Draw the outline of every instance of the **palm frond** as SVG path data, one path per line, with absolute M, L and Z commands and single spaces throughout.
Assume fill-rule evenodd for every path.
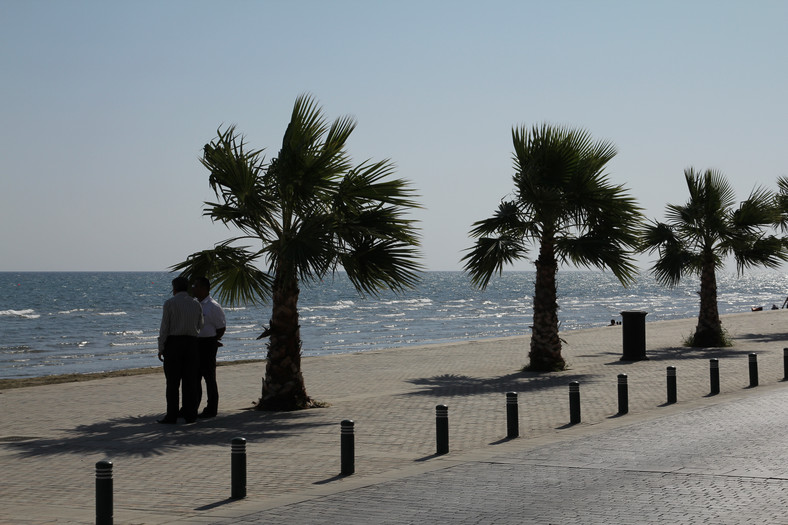
M 218 245 L 214 249 L 197 252 L 189 256 L 186 260 L 171 267 L 171 271 L 176 271 L 191 281 L 199 277 L 206 277 L 211 281 L 213 293 L 219 301 L 229 306 L 251 304 L 266 302 L 270 299 L 273 279 L 270 275 L 258 269 L 254 264 L 260 253 L 249 252 L 246 247 L 233 247 L 225 245 Z
M 512 201 L 502 201 L 495 212 L 492 217 L 473 223 L 470 235 L 475 238 L 500 234 L 505 234 L 511 236 L 519 236 L 524 237 L 529 235 L 528 224 L 523 222 L 518 204 Z
M 307 217 L 298 219 L 289 229 L 287 234 L 271 241 L 264 249 L 270 261 L 271 268 L 282 274 L 307 282 L 322 278 L 332 266 L 336 254 L 333 250 L 333 234 L 328 216 L 318 213 Z
M 416 200 L 418 196 L 410 186 L 409 182 L 403 179 L 385 179 L 394 173 L 394 166 L 389 159 L 377 162 L 367 161 L 363 162 L 348 172 L 341 181 L 334 197 L 335 206 L 359 208 L 366 205 L 380 203 L 417 209 L 421 207 Z
M 418 229 L 415 225 L 415 221 L 405 218 L 401 209 L 393 206 L 375 206 L 357 212 L 338 214 L 334 216 L 334 226 L 335 234 L 340 242 L 348 242 L 352 244 L 354 238 L 368 236 L 381 239 L 386 238 L 419 246 L 420 242 L 417 235 Z
M 417 249 L 412 245 L 388 239 L 366 238 L 350 250 L 340 255 L 340 262 L 354 286 L 359 292 L 376 296 L 384 289 L 388 289 L 398 292 L 414 287 L 419 281 L 419 273 L 424 270 L 419 261 Z
M 776 202 L 776 196 L 771 192 L 763 188 L 755 188 L 751 193 L 747 199 L 741 202 L 739 208 L 734 211 L 732 215 L 732 225 L 735 230 L 745 230 L 749 232 L 754 232 L 760 228 L 773 225 L 779 223 L 780 219 L 780 211 Z
M 687 275 L 699 274 L 700 266 L 697 262 L 698 256 L 689 251 L 685 250 L 681 244 L 666 244 L 660 251 L 660 256 L 651 268 L 656 279 L 659 284 L 674 287 L 679 284 L 681 278 Z
M 774 236 L 765 236 L 742 244 L 735 247 L 733 251 L 737 267 L 737 272 L 741 275 L 746 269 L 758 266 L 774 269 L 779 268 L 784 262 L 788 261 L 788 256 L 784 240 Z
M 776 200 L 775 204 L 780 214 L 780 216 L 775 226 L 779 227 L 782 232 L 788 231 L 788 177 L 779 177 L 777 180 L 778 191 L 775 198 Z
M 232 224 L 248 233 L 258 232 L 260 226 L 274 222 L 274 216 L 278 210 L 276 195 L 272 195 L 263 180 L 267 166 L 261 154 L 262 150 L 246 151 L 243 137 L 231 126 L 225 131 L 217 130 L 217 138 L 205 145 L 201 162 L 210 172 L 209 183 L 220 202 L 205 202 L 204 215 L 208 216 L 214 221 L 218 221 L 228 226 Z
M 671 244 L 675 244 L 680 242 L 672 228 L 667 224 L 655 221 L 643 227 L 641 241 L 637 251 L 652 253 L 659 250 L 663 245 Z
M 570 261 L 573 265 L 588 268 L 609 268 L 624 286 L 634 284 L 638 271 L 631 254 L 632 249 L 638 240 L 635 236 L 627 233 L 619 236 L 614 232 L 598 229 L 575 238 L 563 236 L 555 240 L 555 251 L 562 262 Z
M 527 255 L 527 249 L 520 236 L 513 236 L 504 234 L 498 237 L 482 237 L 477 239 L 474 246 L 465 251 L 469 252 L 460 260 L 465 262 L 464 271 L 469 274 L 472 284 L 484 290 L 494 274 L 501 274 L 504 266 L 523 258 Z

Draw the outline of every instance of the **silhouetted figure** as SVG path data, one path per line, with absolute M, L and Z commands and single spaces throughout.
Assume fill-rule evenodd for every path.
M 194 295 L 201 303 L 204 320 L 204 324 L 197 339 L 199 358 L 199 377 L 197 383 L 197 406 L 198 408 L 202 397 L 201 382 L 205 380 L 206 388 L 207 405 L 198 417 L 204 418 L 215 417 L 218 411 L 218 401 L 219 397 L 216 376 L 216 359 L 218 348 L 223 345 L 220 341 L 226 330 L 226 320 L 225 315 L 219 303 L 210 296 L 210 283 L 207 278 L 203 277 L 197 279 L 193 285 Z
M 199 384 L 198 367 L 197 337 L 203 325 L 202 309 L 199 302 L 187 293 L 188 280 L 179 276 L 172 281 L 173 296 L 164 302 L 158 344 L 158 357 L 163 363 L 166 380 L 166 392 L 167 412 L 165 417 L 157 422 L 165 424 L 176 424 L 179 411 L 179 395 L 181 388 L 183 395 L 183 415 L 187 423 L 194 422 L 197 416 L 197 406 L 196 389 Z

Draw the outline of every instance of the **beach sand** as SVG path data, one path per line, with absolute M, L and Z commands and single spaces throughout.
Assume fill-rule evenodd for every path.
M 251 410 L 260 393 L 264 363 L 247 363 L 224 366 L 219 370 L 220 416 L 191 425 L 166 426 L 155 423 L 164 410 L 164 379 L 161 373 L 102 378 L 94 380 L 5 389 L 0 392 L 4 414 L 0 426 L 0 466 L 3 470 L 0 521 L 92 523 L 95 517 L 93 483 L 95 462 L 106 459 L 113 461 L 116 523 L 168 523 L 179 519 L 208 521 L 424 471 L 488 453 L 555 440 L 599 427 L 620 424 L 698 403 L 712 403 L 731 395 L 744 395 L 748 382 L 748 353 L 758 353 L 761 385 L 776 384 L 783 379 L 783 347 L 788 345 L 788 309 L 723 316 L 723 324 L 735 343 L 731 348 L 696 350 L 681 346 L 694 329 L 696 319 L 646 322 L 647 361 L 622 362 L 622 326 L 611 326 L 562 333 L 568 371 L 546 374 L 521 372 L 527 361 L 528 336 L 305 358 L 302 366 L 308 393 L 329 407 L 289 413 L 267 413 Z M 230 441 L 237 436 L 247 438 L 248 499 L 230 503 Z M 340 478 L 340 420 L 355 421 L 356 475 Z M 435 405 L 449 406 L 451 454 L 435 458 Z M 505 392 L 518 391 L 521 439 L 506 441 Z M 580 381 L 583 423 L 569 427 L 568 382 Z M 617 418 L 617 374 L 628 374 L 630 414 Z M 665 406 L 666 366 L 677 368 L 678 405 Z M 709 399 L 709 358 L 720 359 L 721 395 Z

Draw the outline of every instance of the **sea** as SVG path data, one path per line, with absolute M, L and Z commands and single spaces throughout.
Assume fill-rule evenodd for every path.
M 58 374 L 100 372 L 161 365 L 157 358 L 157 340 L 163 302 L 170 296 L 173 274 L 166 272 L 0 272 L 0 378 L 22 378 Z M 426 272 L 416 289 L 397 294 L 388 291 L 377 297 L 359 295 L 342 272 L 310 285 L 302 285 L 299 306 L 303 356 L 361 352 L 380 349 L 526 335 L 530 333 L 535 272 L 521 271 L 495 276 L 485 291 L 475 288 L 463 272 Z M 647 311 L 646 322 L 696 317 L 699 309 L 698 279 L 687 279 L 674 288 L 659 286 L 648 273 L 642 274 L 635 285 L 625 288 L 611 274 L 603 272 L 560 270 L 557 279 L 560 331 L 564 331 L 609 325 L 611 321 L 621 321 L 621 311 Z M 776 270 L 738 274 L 718 274 L 718 297 L 720 314 L 750 311 L 754 307 L 781 307 L 788 291 L 788 274 Z M 262 359 L 266 354 L 265 340 L 258 340 L 271 314 L 271 305 L 225 306 L 228 328 L 217 357 L 219 361 Z

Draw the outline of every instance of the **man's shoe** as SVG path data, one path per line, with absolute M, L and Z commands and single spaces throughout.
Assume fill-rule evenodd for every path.
M 178 423 L 177 422 L 177 420 L 175 419 L 165 417 L 165 418 L 157 420 L 158 423 L 163 424 L 170 424 L 170 425 Z
M 196 422 L 196 418 L 185 419 L 185 423 L 189 424 L 194 423 Z
M 217 416 L 217 412 L 213 411 L 203 410 L 199 415 L 198 413 L 198 418 L 212 418 Z

